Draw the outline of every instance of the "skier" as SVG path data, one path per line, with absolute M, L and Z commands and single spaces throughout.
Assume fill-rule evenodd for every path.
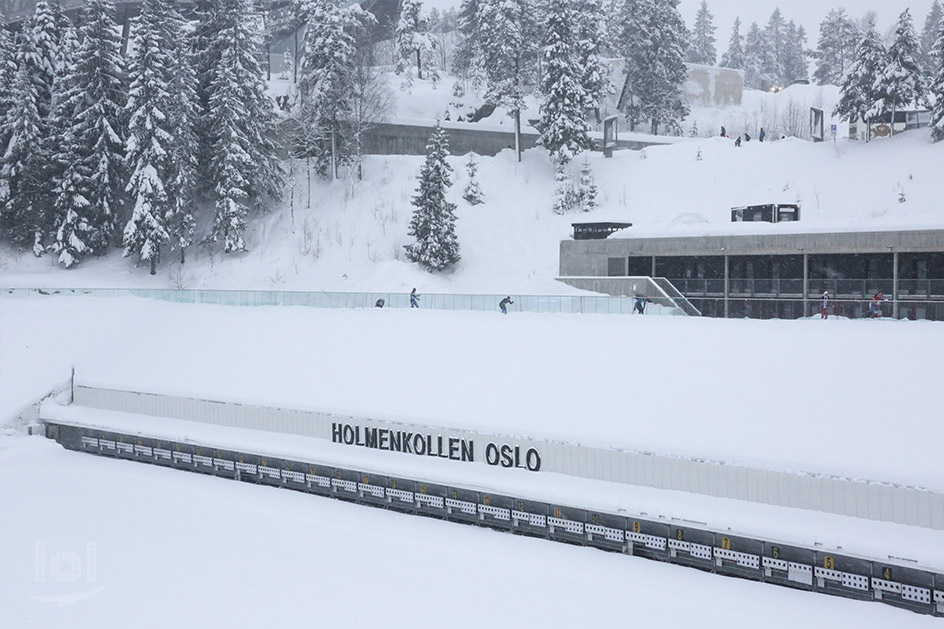
M 722 126 L 721 127 L 720 137 L 727 137 L 727 133 L 725 128 L 726 127 Z
M 499 306 L 502 314 L 507 314 L 507 305 L 515 303 L 510 299 L 510 296 L 506 296 L 505 298 L 500 301 Z
M 741 136 L 738 136 L 735 141 L 734 145 L 736 146 L 734 147 L 740 147 L 742 142 Z
M 766 135 L 765 129 L 761 127 L 759 135 L 759 140 L 760 142 L 764 142 Z
M 882 315 L 881 303 L 886 300 L 883 291 L 878 291 L 873 297 L 869 304 L 869 314 L 870 318 L 880 318 Z
M 385 300 L 381 298 L 382 299 L 378 299 L 375 303 L 375 307 L 379 308 L 383 308 L 385 304 Z
M 416 293 L 416 288 L 414 287 L 410 294 L 410 308 L 419 308 L 418 304 L 420 295 Z
M 751 138 L 750 134 L 746 132 L 744 134 L 745 142 L 750 142 Z
M 644 295 L 637 298 L 634 304 L 634 314 L 645 314 L 646 304 L 650 303 L 654 303 L 648 297 Z
M 820 309 L 821 319 L 828 319 L 828 305 L 830 297 L 828 291 L 824 291 L 821 302 Z

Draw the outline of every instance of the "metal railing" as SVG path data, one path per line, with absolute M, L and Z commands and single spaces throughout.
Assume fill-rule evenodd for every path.
M 811 279 L 808 283 L 808 298 L 818 298 L 826 289 L 834 297 L 853 299 L 867 299 L 881 290 L 891 299 L 894 279 Z M 731 278 L 729 282 L 729 296 L 748 297 L 789 297 L 803 298 L 803 279 L 743 279 Z M 898 299 L 937 299 L 944 300 L 944 280 L 917 280 L 903 279 L 898 282 Z M 710 296 L 724 296 L 724 279 L 681 278 L 668 280 L 687 297 Z
M 32 298 L 56 296 L 124 297 L 128 296 L 180 303 L 195 303 L 237 306 L 299 306 L 341 309 L 372 308 L 382 299 L 386 308 L 410 308 L 410 293 L 376 292 L 362 293 L 284 291 L 204 290 L 142 289 L 48 289 L 0 288 L 0 298 Z M 631 297 L 548 295 L 512 295 L 513 305 L 508 307 L 510 312 L 589 314 L 632 314 L 635 299 Z M 481 311 L 498 312 L 500 302 L 507 294 L 423 294 L 419 298 L 420 309 Z M 651 308 L 651 314 L 675 314 L 675 308 Z

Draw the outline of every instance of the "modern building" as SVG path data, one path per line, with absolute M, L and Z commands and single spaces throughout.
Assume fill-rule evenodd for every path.
M 633 277 L 665 278 L 706 317 L 797 318 L 817 313 L 824 291 L 830 292 L 829 313 L 853 318 L 866 316 L 870 299 L 881 290 L 888 301 L 883 303 L 883 316 L 912 319 L 944 320 L 944 229 L 929 230 L 786 233 L 763 233 L 747 235 L 632 237 L 627 229 L 601 240 L 562 240 L 560 247 L 560 280 L 574 286 L 591 285 L 611 295 L 630 295 Z

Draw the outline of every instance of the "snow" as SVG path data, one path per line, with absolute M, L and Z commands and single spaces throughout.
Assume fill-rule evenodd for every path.
M 0 439 L 0 492 L 5 504 L 30 505 L 29 517 L 0 517 L 0 538 L 4 543 L 4 562 L 0 572 L 0 602 L 6 628 L 41 626 L 106 627 L 227 626 L 297 625 L 301 619 L 328 626 L 480 627 L 485 618 L 520 627 L 607 625 L 631 613 L 634 621 L 669 626 L 696 626 L 708 622 L 736 629 L 755 627 L 759 617 L 772 629 L 812 626 L 826 618 L 841 618 L 855 627 L 933 627 L 940 621 L 878 604 L 852 601 L 735 579 L 727 579 L 686 568 L 278 490 L 68 452 L 42 438 Z
M 0 301 L 4 333 L 0 355 L 0 417 L 5 417 L 68 376 L 74 363 L 78 380 L 87 384 L 414 422 L 713 460 L 786 471 L 819 473 L 944 490 L 943 470 L 926 462 L 937 460 L 942 431 L 928 421 L 929 409 L 936 408 L 937 367 L 944 343 L 944 327 L 930 322 L 851 320 L 774 321 L 595 315 L 553 315 L 377 309 L 335 311 L 294 307 L 230 307 L 163 303 L 130 298 L 55 297 Z M 887 369 L 868 369 L 876 350 Z

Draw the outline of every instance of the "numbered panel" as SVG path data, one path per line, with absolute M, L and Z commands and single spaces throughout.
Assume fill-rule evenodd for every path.
M 543 537 L 548 537 L 548 516 L 549 508 L 546 503 L 519 498 L 515 498 L 512 513 L 512 530 L 527 535 Z
M 332 485 L 332 480 L 336 475 L 335 468 L 329 466 L 321 465 L 307 464 L 305 467 L 306 492 L 327 496 L 333 495 L 334 489 Z
M 414 497 L 416 504 L 416 512 L 422 514 L 440 517 L 444 517 L 446 514 L 445 499 L 447 495 L 448 488 L 443 485 L 417 481 Z
M 479 519 L 477 506 L 480 500 L 480 496 L 479 492 L 457 488 L 449 487 L 445 499 L 445 505 L 448 519 L 462 522 L 477 523 Z
M 628 525 L 627 518 L 610 514 L 604 514 L 593 512 L 588 512 L 585 527 L 587 539 L 587 544 L 604 550 L 623 551 L 627 548 L 626 532 Z
M 934 575 L 924 571 L 906 567 L 875 562 L 873 566 L 873 576 L 871 582 L 873 593 L 873 597 L 891 605 L 925 613 L 933 613 L 934 609 L 933 593 L 934 589 Z
M 491 493 L 481 493 L 478 508 L 480 523 L 493 528 L 503 529 L 511 529 L 513 525 L 512 522 L 511 513 L 515 506 L 515 500 L 510 496 Z
M 587 544 L 585 525 L 587 518 L 587 510 L 551 504 L 549 509 L 548 518 L 548 533 L 550 538 L 555 540 L 578 544 Z
M 684 565 L 705 569 L 711 569 L 713 557 L 712 550 L 714 543 L 714 534 L 700 529 L 674 525 L 670 525 L 668 544 L 670 561 Z
M 261 456 L 257 467 L 259 482 L 262 484 L 281 487 L 283 483 L 282 473 L 281 472 L 283 465 L 283 460 L 277 457 Z
M 726 534 L 715 533 L 715 544 L 713 550 L 716 571 L 723 573 L 750 578 L 758 578 L 761 571 L 761 560 L 764 550 L 763 543 L 752 539 Z
M 237 453 L 234 462 L 236 477 L 239 481 L 257 483 L 261 479 L 258 468 L 262 458 L 253 454 L 241 453 Z
M 339 468 L 334 468 L 334 472 L 331 481 L 334 496 L 346 500 L 350 500 L 354 501 L 358 499 L 358 484 L 360 477 L 360 473 L 356 471 Z
M 816 555 L 816 562 L 814 566 L 814 587 L 818 590 L 845 597 L 861 599 L 869 599 L 873 597 L 871 589 L 872 566 L 871 562 L 834 553 L 818 551 Z
M 358 491 L 359 501 L 365 503 L 386 506 L 387 502 L 386 494 L 387 476 L 367 473 L 361 473 L 358 482 Z
M 627 537 L 632 544 L 631 554 L 661 561 L 669 559 L 669 549 L 667 544 L 670 534 L 669 524 L 632 517 L 628 517 Z
M 789 587 L 810 590 L 814 588 L 813 573 L 816 556 L 814 551 L 778 543 L 766 542 L 764 546 L 764 553 L 762 559 L 762 567 L 765 581 Z
M 416 481 L 395 477 L 387 477 L 386 495 L 387 503 L 390 508 L 402 511 L 413 512 L 416 508 L 415 494 L 416 490 Z

